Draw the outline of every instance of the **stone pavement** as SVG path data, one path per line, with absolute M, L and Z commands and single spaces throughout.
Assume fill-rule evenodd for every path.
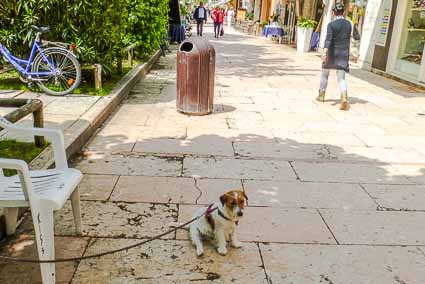
M 320 59 L 314 54 L 299 57 L 293 49 L 269 41 L 228 31 L 223 39 L 213 40 L 209 29 L 208 37 L 217 49 L 217 83 L 214 115 L 202 117 L 189 117 L 175 112 L 175 54 L 162 58 L 152 72 L 136 86 L 131 95 L 90 142 L 74 164 L 86 174 L 82 185 L 83 237 L 74 235 L 70 205 L 56 214 L 56 244 L 59 256 L 86 255 L 124 246 L 167 230 L 172 223 L 188 221 L 195 209 L 215 201 L 224 192 L 235 187 L 243 187 L 249 197 L 249 206 L 239 228 L 243 249 L 231 249 L 226 257 L 219 256 L 209 245 L 203 259 L 197 259 L 186 232 L 182 231 L 125 253 L 57 266 L 59 283 L 143 283 L 152 284 L 156 283 L 331 284 L 425 284 L 425 139 L 423 135 L 425 100 L 422 91 L 355 68 L 348 78 L 352 107 L 349 112 L 339 112 L 335 79 L 330 85 L 328 101 L 322 104 L 315 102 L 320 71 Z M 3 264 L 0 268 L 0 283 L 36 283 L 39 278 L 38 266 Z M 27 220 L 20 228 L 21 234 L 2 251 L 18 256 L 35 256 L 31 223 Z

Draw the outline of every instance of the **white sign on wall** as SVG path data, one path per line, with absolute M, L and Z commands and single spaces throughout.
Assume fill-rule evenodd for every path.
M 376 45 L 382 46 L 385 47 L 388 35 L 388 32 L 390 23 L 392 8 L 392 0 L 384 0 L 383 3 L 382 8 L 380 12 L 380 16 L 378 19 L 378 29 L 379 29 L 377 33 Z

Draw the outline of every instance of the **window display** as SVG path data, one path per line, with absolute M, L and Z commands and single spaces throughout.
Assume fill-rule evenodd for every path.
M 350 0 L 350 2 L 347 13 L 348 18 L 349 18 L 358 29 L 360 33 L 362 33 L 364 21 L 365 12 L 367 4 L 367 0 Z
M 407 15 L 405 22 L 404 30 L 401 42 L 399 57 L 400 61 L 398 65 L 399 69 L 412 75 L 417 76 L 420 70 L 425 42 L 425 0 L 409 0 Z
M 347 11 L 347 16 L 348 18 L 358 30 L 361 35 L 363 30 L 364 18 L 367 4 L 367 0 L 350 0 L 350 2 Z M 350 51 L 351 59 L 352 61 L 356 62 L 359 56 L 360 52 L 359 53 L 360 45 L 360 41 L 352 41 L 351 43 L 351 47 Z

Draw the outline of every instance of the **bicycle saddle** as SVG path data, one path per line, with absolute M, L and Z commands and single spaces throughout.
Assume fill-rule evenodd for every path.
M 36 32 L 43 33 L 41 34 L 49 32 L 50 30 L 50 28 L 48 27 L 39 27 L 37 26 L 33 25 L 31 26 Z

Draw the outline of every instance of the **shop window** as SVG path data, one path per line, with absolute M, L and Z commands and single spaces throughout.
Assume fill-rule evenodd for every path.
M 350 0 L 350 1 L 347 13 L 348 18 L 349 18 L 358 29 L 360 33 L 362 33 L 364 21 L 366 7 L 367 5 L 367 0 Z
M 403 33 L 398 58 L 399 58 L 397 66 L 400 71 L 417 77 L 420 71 L 420 66 L 422 59 L 425 42 L 425 0 L 409 0 L 407 14 L 405 20 Z
M 367 0 L 350 0 L 349 5 L 347 11 L 347 16 L 358 30 L 362 35 L 362 33 L 363 27 L 366 9 L 367 4 Z M 357 61 L 358 56 L 359 58 L 360 41 L 352 41 L 351 46 L 351 58 L 353 61 Z

